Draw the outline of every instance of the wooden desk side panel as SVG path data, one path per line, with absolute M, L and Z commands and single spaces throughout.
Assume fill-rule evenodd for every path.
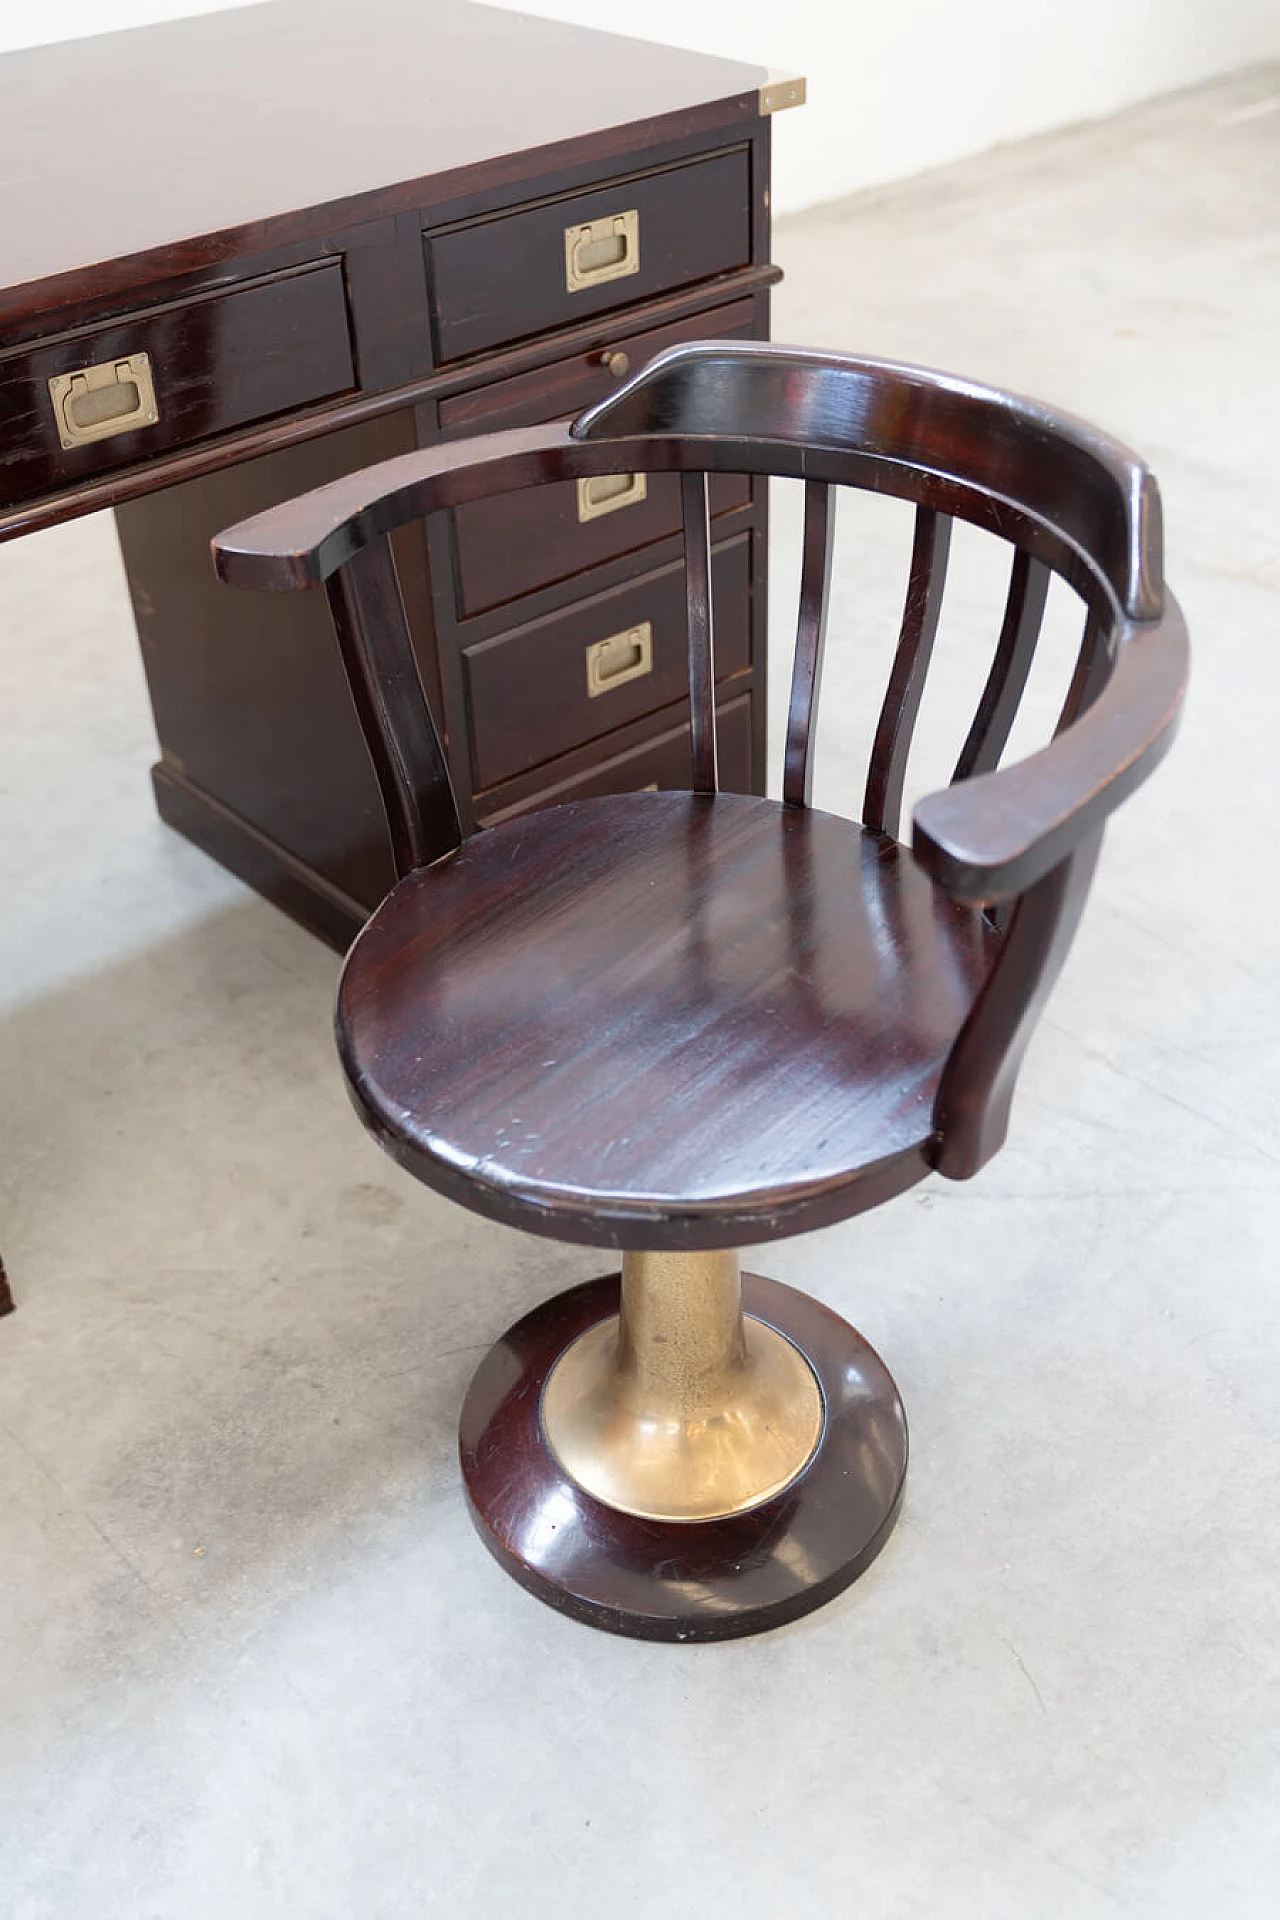
M 168 786 L 186 788 L 190 811 L 204 797 L 229 810 L 341 894 L 373 904 L 394 880 L 378 791 L 355 717 L 323 594 L 261 595 L 234 592 L 216 579 L 209 556 L 209 540 L 220 527 L 358 468 L 414 448 L 413 416 L 400 413 L 251 462 L 119 508 L 116 518 Z M 398 537 L 398 556 L 411 618 L 430 663 L 432 622 L 421 533 L 412 527 Z M 232 826 L 224 821 L 214 851 L 235 869 Z

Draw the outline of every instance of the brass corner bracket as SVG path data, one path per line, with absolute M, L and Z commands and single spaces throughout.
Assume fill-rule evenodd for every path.
M 803 75 L 771 74 L 765 84 L 760 87 L 758 93 L 758 110 L 762 116 L 783 110 L 804 105 L 807 97 L 807 82 Z

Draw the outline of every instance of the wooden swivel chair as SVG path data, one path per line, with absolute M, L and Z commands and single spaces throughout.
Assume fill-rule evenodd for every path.
M 1107 814 L 1152 770 L 1172 738 L 1187 672 L 1186 632 L 1162 581 L 1159 493 L 1137 458 L 1079 423 L 1003 393 L 911 367 L 764 345 L 707 343 L 671 350 L 581 419 L 402 456 L 225 532 L 214 548 L 225 581 L 276 590 L 327 584 L 342 654 L 385 802 L 400 879 L 351 947 L 339 989 L 337 1037 L 354 1102 L 373 1135 L 414 1175 L 476 1212 L 538 1234 L 622 1252 L 622 1273 L 571 1289 L 521 1319 L 479 1366 L 461 1416 L 462 1472 L 481 1537 L 515 1578 L 556 1607 L 609 1630 L 656 1639 L 709 1640 L 768 1628 L 814 1608 L 854 1579 L 885 1543 L 899 1507 L 908 1452 L 904 1414 L 888 1370 L 854 1330 L 809 1297 L 739 1269 L 736 1248 L 809 1231 L 877 1205 L 927 1176 L 971 1177 L 1003 1144 L 1017 1068 L 1080 918 Z M 464 838 L 405 623 L 388 535 L 411 518 L 534 484 L 648 470 L 682 475 L 692 748 L 691 789 L 571 801 Z M 806 482 L 800 606 L 781 802 L 717 791 L 707 472 L 796 475 Z M 866 487 L 916 503 L 916 529 L 901 633 L 872 753 L 862 824 L 810 808 L 810 740 L 822 658 L 835 486 Z M 897 840 L 904 769 L 935 634 L 953 516 L 1009 542 L 1012 580 L 989 674 L 950 785 L 916 808 L 910 852 Z M 996 771 L 1031 665 L 1051 571 L 1071 583 L 1088 613 L 1058 734 L 1040 753 Z

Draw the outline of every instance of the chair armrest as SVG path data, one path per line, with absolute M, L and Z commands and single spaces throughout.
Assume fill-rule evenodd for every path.
M 993 904 L 1019 895 L 1061 863 L 1159 763 L 1175 734 L 1187 680 L 1188 648 L 1184 622 L 1176 602 L 1167 593 L 1161 620 L 1124 625 L 1110 678 L 1092 705 L 1045 749 L 1010 767 L 969 779 L 924 798 L 913 817 L 913 851 L 920 865 L 955 898 L 975 904 Z
M 608 449 L 584 460 L 563 422 L 526 429 L 516 429 L 397 456 L 319 487 L 226 529 L 211 542 L 216 574 L 229 585 L 269 591 L 301 590 L 321 584 L 371 542 L 415 518 L 472 498 L 536 483 L 564 454 L 583 471 L 606 470 Z

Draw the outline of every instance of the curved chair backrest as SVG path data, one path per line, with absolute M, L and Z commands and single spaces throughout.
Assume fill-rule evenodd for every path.
M 832 488 L 847 484 L 913 501 L 917 518 L 900 635 L 873 745 L 864 804 L 865 824 L 896 838 L 908 755 L 939 619 L 952 521 L 959 516 L 1011 543 L 1010 583 L 992 664 L 950 784 L 915 809 L 913 851 L 937 882 L 966 902 L 1013 904 L 1000 959 L 957 1043 L 938 1097 L 939 1163 L 949 1173 L 972 1173 L 1000 1144 L 1020 1056 L 1065 954 L 1084 900 L 1107 813 L 1157 764 L 1173 734 L 1186 677 L 1186 633 L 1162 577 L 1160 498 L 1153 477 L 1133 454 L 1079 422 L 1034 403 L 954 377 L 886 362 L 757 343 L 705 342 L 671 349 L 575 423 L 506 432 L 395 459 L 243 523 L 214 542 L 218 571 L 231 583 L 279 590 L 327 582 L 343 657 L 382 790 L 400 873 L 442 855 L 462 839 L 443 752 L 422 691 L 387 536 L 410 519 L 533 484 L 647 470 L 681 473 L 688 609 L 692 788 L 713 793 L 717 784 L 708 473 L 783 474 L 806 482 L 799 613 L 784 763 L 784 801 L 808 805 L 832 552 Z M 1033 661 L 1051 571 L 1075 587 L 1088 609 L 1082 642 L 1054 741 L 1026 760 L 997 772 Z

